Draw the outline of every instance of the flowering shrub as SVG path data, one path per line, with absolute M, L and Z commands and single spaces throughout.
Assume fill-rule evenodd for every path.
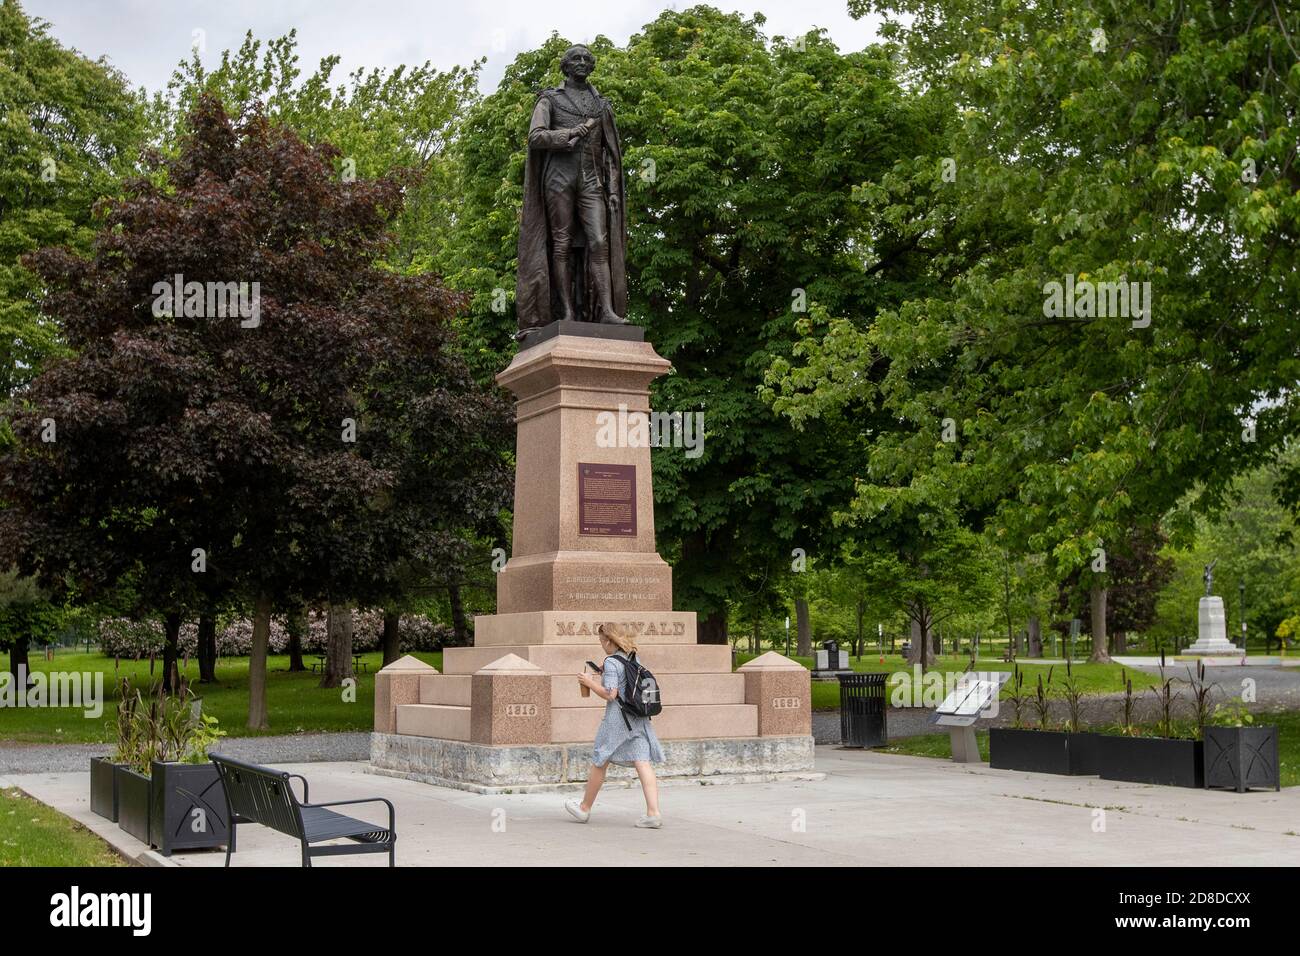
M 219 658 L 245 656 L 251 653 L 253 624 L 251 618 L 240 618 L 232 621 L 217 632 L 217 653 Z M 270 622 L 269 653 L 276 654 L 285 653 L 288 643 L 288 633 L 281 618 L 273 617 Z M 179 640 L 180 654 L 192 657 L 197 656 L 197 624 L 188 622 L 181 626 Z
M 399 625 L 399 648 L 401 653 L 409 653 L 413 651 L 437 651 L 446 646 L 455 644 L 454 629 L 449 625 L 432 621 L 424 615 L 402 615 Z
M 103 653 L 108 656 L 138 659 L 154 654 L 161 657 L 166 637 L 162 623 L 156 620 L 135 621 L 127 618 L 105 618 L 97 622 L 96 630 Z M 422 615 L 406 614 L 399 618 L 399 646 L 402 653 L 414 651 L 436 651 L 455 643 L 453 628 Z M 375 651 L 382 647 L 383 613 L 378 608 L 354 611 L 353 651 L 360 653 Z M 252 645 L 252 620 L 238 617 L 217 632 L 217 652 L 219 658 L 248 656 Z M 308 611 L 303 646 L 304 653 L 324 653 L 328 643 L 327 617 L 324 611 Z M 197 657 L 198 628 L 196 621 L 181 624 L 177 652 L 183 657 Z M 272 617 L 268 653 L 281 654 L 287 653 L 289 637 L 283 618 Z
M 162 656 L 166 635 L 162 623 L 156 620 L 135 621 L 125 618 L 105 618 L 97 623 L 97 635 L 103 653 L 108 656 L 140 659 L 153 654 Z M 252 636 L 252 621 L 248 617 L 232 621 L 217 633 L 217 657 L 247 656 L 251 652 Z M 183 657 L 196 657 L 198 630 L 196 622 L 186 622 L 181 625 L 178 640 L 178 653 Z M 275 654 L 285 653 L 288 643 L 288 635 L 282 620 L 274 617 L 271 622 L 269 641 L 269 652 Z
M 453 628 L 433 621 L 424 615 L 406 614 L 399 618 L 399 647 L 402 652 L 439 650 L 446 644 L 453 642 Z M 375 651 L 381 649 L 383 636 L 383 612 L 378 608 L 353 611 L 353 651 L 360 653 Z M 307 633 L 304 639 L 304 649 L 317 653 L 324 653 L 328 643 L 327 614 L 322 611 L 311 611 L 308 615 Z
M 97 622 L 95 630 L 103 653 L 108 656 L 136 659 L 147 657 L 152 653 L 161 655 L 165 639 L 162 623 L 156 620 L 137 621 L 126 618 L 105 618 Z

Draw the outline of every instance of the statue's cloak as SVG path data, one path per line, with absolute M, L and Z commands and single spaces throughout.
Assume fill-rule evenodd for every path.
M 529 147 L 526 162 L 518 247 L 516 310 L 519 331 L 539 328 L 552 322 L 552 296 L 549 261 L 550 235 L 545 203 L 544 189 L 546 166 L 555 150 Z M 601 123 L 605 147 L 604 182 L 607 195 L 618 196 L 616 209 L 606 208 L 612 307 L 619 316 L 626 317 L 627 310 L 625 192 L 621 146 L 611 105 L 592 87 L 601 105 Z M 563 86 L 541 90 L 538 99 L 563 93 Z M 590 268 L 583 273 L 590 277 Z

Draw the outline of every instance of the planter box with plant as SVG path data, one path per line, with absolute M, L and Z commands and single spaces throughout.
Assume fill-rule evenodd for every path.
M 183 685 L 176 696 L 151 695 L 147 703 L 141 691 L 130 692 L 124 682 L 119 712 L 118 754 L 124 761 L 117 768 L 119 825 L 131 835 L 169 855 L 177 849 L 223 846 L 227 838 L 227 807 L 215 767 L 208 762 L 207 751 L 223 734 L 217 727 L 217 718 L 202 715 L 196 701 Z
M 1279 735 L 1277 726 L 1252 726 L 1254 719 L 1238 698 L 1228 705 L 1216 707 L 1213 722 L 1204 728 L 1205 787 L 1235 790 L 1240 793 L 1253 788 L 1280 789 Z
M 1159 702 L 1161 713 L 1158 736 L 1137 736 L 1132 734 L 1131 717 L 1126 717 L 1126 734 L 1099 736 L 1097 754 L 1102 779 L 1173 786 L 1198 787 L 1204 786 L 1204 755 L 1202 742 L 1192 734 L 1178 737 L 1173 717 L 1174 703 L 1180 695 L 1174 692 L 1172 678 L 1165 678 L 1161 670 L 1162 684 L 1151 690 Z M 1204 664 L 1198 664 L 1197 676 L 1191 681 L 1197 712 L 1197 727 L 1203 727 L 1210 688 L 1204 683 Z
M 137 728 L 134 709 L 138 697 L 130 691 L 128 683 L 124 680 L 119 683 L 119 703 L 115 721 L 116 744 L 111 755 L 106 758 L 91 758 L 90 764 L 91 782 L 91 808 L 93 812 L 114 822 L 119 822 L 118 768 L 125 766 L 128 761 L 127 754 L 133 752 L 136 746 L 133 736 Z
M 144 843 L 149 843 L 149 837 L 151 802 L 150 781 L 147 776 L 139 772 L 130 764 L 120 764 L 115 767 L 116 783 L 118 798 L 118 825 L 127 833 Z
M 1079 733 L 1079 690 L 1071 672 L 1067 679 L 1065 695 L 1070 707 L 1070 715 L 1065 729 L 1060 731 L 1050 730 L 1050 688 L 1053 670 L 1049 669 L 1046 683 L 1039 675 L 1035 696 L 1027 699 L 1037 718 L 1037 728 L 1024 728 L 1023 714 L 1027 698 L 1023 692 L 1023 675 L 1016 666 L 1004 696 L 1012 708 L 1012 728 L 991 728 L 989 732 L 990 768 L 1070 775 L 1096 772 L 1085 768 L 1091 764 L 1093 750 L 1091 739 L 1096 735 Z
M 118 821 L 118 802 L 116 782 L 116 764 L 111 757 L 98 758 L 91 758 L 90 765 L 91 786 L 90 803 L 92 812 L 114 822 Z

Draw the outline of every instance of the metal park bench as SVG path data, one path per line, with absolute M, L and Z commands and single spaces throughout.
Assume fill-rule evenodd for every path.
M 390 867 L 395 866 L 395 811 L 392 803 L 383 797 L 315 804 L 309 803 L 308 785 L 305 777 L 213 754 L 210 758 L 217 769 L 226 796 L 229 818 L 226 867 L 236 847 L 237 825 L 257 823 L 298 839 L 301 845 L 303 867 L 311 867 L 311 857 L 350 854 L 388 852 Z M 387 828 L 335 812 L 328 807 L 378 802 L 387 805 L 389 819 Z M 300 803 L 288 783 L 292 777 L 301 780 L 304 793 Z M 320 843 L 345 837 L 354 844 L 313 846 Z

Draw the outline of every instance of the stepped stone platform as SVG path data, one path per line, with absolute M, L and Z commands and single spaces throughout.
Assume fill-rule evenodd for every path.
M 652 722 L 667 756 L 659 776 L 738 780 L 768 780 L 813 772 L 810 674 L 805 668 L 773 651 L 732 672 L 730 647 L 697 643 L 696 614 L 672 609 L 672 570 L 656 552 L 649 440 L 608 441 L 611 422 L 637 427 L 649 412 L 649 383 L 670 368 L 649 343 L 591 327 L 563 329 L 522 350 L 496 379 L 516 395 L 517 457 L 512 555 L 497 577 L 497 614 L 475 617 L 475 646 L 445 649 L 442 673 L 412 657 L 403 658 L 377 673 L 371 763 L 373 771 L 475 790 L 567 786 L 585 780 L 595 733 L 607 705 L 597 696 L 582 697 L 577 677 L 585 662 L 604 663 L 597 632 L 602 624 L 626 625 L 637 635 L 638 657 L 660 682 L 664 707 Z

